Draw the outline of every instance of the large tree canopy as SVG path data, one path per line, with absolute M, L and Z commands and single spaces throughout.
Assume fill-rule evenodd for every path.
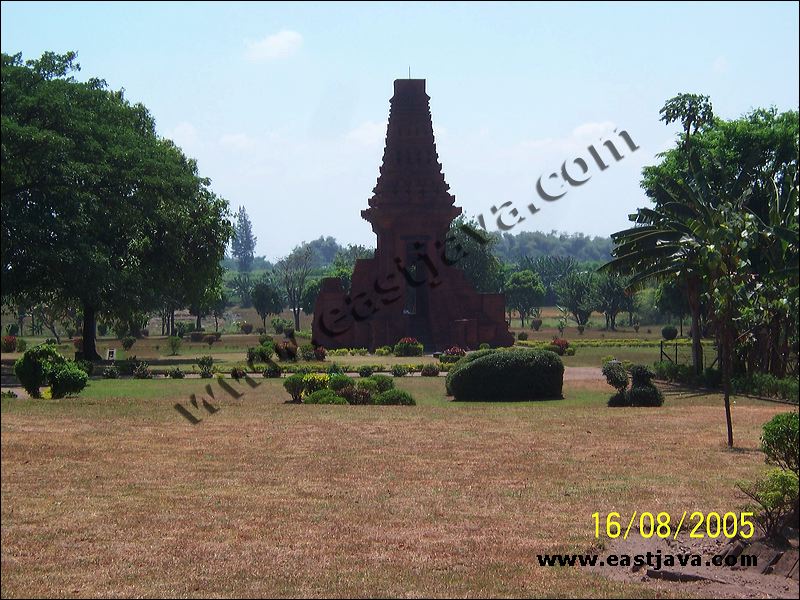
M 227 202 L 210 192 L 209 180 L 199 177 L 195 162 L 187 158 L 171 141 L 157 137 L 154 120 L 142 104 L 130 104 L 121 92 L 108 91 L 103 80 L 76 81 L 71 73 L 79 69 L 73 52 L 62 56 L 48 52 L 37 60 L 22 61 L 21 55 L 2 55 L 2 299 L 46 297 L 54 292 L 81 305 L 83 312 L 84 354 L 95 359 L 95 317 L 100 309 L 112 318 L 127 319 L 134 312 L 159 308 L 166 302 L 184 306 L 201 297 L 221 276 L 219 264 L 231 232 Z

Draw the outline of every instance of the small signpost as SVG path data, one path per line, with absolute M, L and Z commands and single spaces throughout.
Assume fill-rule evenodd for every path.
M 115 360 L 116 349 L 111 348 L 107 350 L 107 355 L 106 360 L 111 361 Z

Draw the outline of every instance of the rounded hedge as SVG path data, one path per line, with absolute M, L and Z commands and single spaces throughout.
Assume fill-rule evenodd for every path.
M 637 407 L 652 407 L 661 406 L 664 400 L 661 392 L 654 385 L 633 385 L 626 393 L 626 398 L 628 406 Z
M 401 405 L 408 406 L 416 404 L 412 396 L 408 393 L 402 390 L 396 389 L 392 389 L 381 393 L 374 397 L 374 403 L 377 405 Z
M 677 337 L 678 333 L 678 329 L 671 325 L 669 325 L 662 328 L 662 335 L 665 340 L 669 341 L 673 340 Z
M 303 399 L 303 402 L 307 404 L 322 404 L 343 405 L 347 404 L 345 398 L 338 396 L 332 389 L 320 389 L 310 394 Z
M 378 393 L 382 393 L 395 388 L 395 386 L 393 378 L 386 375 L 376 374 L 371 376 L 370 380 L 371 379 L 377 383 L 377 389 Z
M 562 398 L 564 366 L 560 358 L 553 352 L 531 349 L 514 349 L 498 351 L 486 351 L 480 356 L 459 362 L 448 375 L 448 388 L 456 400 L 483 401 L 508 401 Z

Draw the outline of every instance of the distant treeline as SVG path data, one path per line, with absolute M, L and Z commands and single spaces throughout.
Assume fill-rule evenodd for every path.
M 504 233 L 493 247 L 494 254 L 504 263 L 517 264 L 524 256 L 533 259 L 543 256 L 556 256 L 572 258 L 579 262 L 593 262 L 602 263 L 610 260 L 613 245 L 610 237 L 593 237 L 578 233 L 569 234 L 552 231 L 548 233 L 533 231 L 523 231 L 516 234 Z M 303 244 L 313 250 L 312 269 L 323 269 L 332 265 L 335 257 L 340 252 L 346 252 L 349 247 L 341 245 L 331 236 L 321 236 L 317 239 Z M 251 267 L 253 271 L 271 270 L 273 264 L 264 257 L 256 256 Z M 227 256 L 222 263 L 223 268 L 233 271 L 237 270 L 237 261 Z

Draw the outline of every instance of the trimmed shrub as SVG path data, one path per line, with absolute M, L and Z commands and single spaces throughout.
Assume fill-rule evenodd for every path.
M 332 391 L 338 392 L 347 387 L 351 387 L 355 384 L 352 379 L 346 375 L 342 374 L 334 374 L 329 376 L 328 386 Z
M 370 377 L 376 384 L 378 393 L 382 393 L 389 390 L 394 389 L 395 386 L 393 378 L 386 375 L 375 374 Z
M 678 329 L 672 325 L 668 325 L 663 327 L 661 332 L 663 339 L 669 341 L 673 340 L 677 337 L 678 333 Z
M 333 390 L 327 389 L 320 389 L 303 398 L 303 402 L 307 404 L 319 404 L 342 405 L 346 405 L 347 403 L 346 399 L 337 395 Z
M 466 351 L 458 346 L 452 346 L 444 351 L 440 356 L 439 360 L 443 363 L 454 363 L 456 362 L 466 355 Z
M 652 385 L 651 381 L 655 375 L 652 369 L 644 365 L 640 365 L 636 364 L 631 366 L 629 370 L 631 375 L 631 387 Z
M 316 391 L 327 388 L 329 377 L 327 374 L 322 374 L 310 373 L 303 375 L 303 387 L 304 385 L 303 391 L 304 395 L 310 394 Z
M 358 369 L 358 373 L 360 377 L 364 378 L 369 377 L 374 373 L 374 370 L 372 366 L 368 365 L 363 365 Z
M 198 366 L 201 370 L 206 369 L 210 371 L 212 370 L 213 362 L 213 356 L 203 356 L 198 358 L 196 362 Z
M 800 470 L 797 464 L 800 462 L 798 454 L 800 450 L 800 418 L 797 411 L 775 415 L 771 420 L 764 424 L 761 439 L 761 449 L 765 453 L 767 462 L 791 471 L 800 477 Z
M 217 335 L 211 334 L 207 334 L 209 335 L 204 335 L 202 339 L 203 343 L 206 343 L 209 347 L 210 348 L 218 339 Z
M 106 366 L 103 372 L 103 378 L 108 379 L 115 379 L 119 378 L 120 373 L 118 368 L 114 365 Z
M 177 355 L 182 345 L 182 339 L 177 336 L 171 336 L 168 338 L 168 342 L 170 349 L 171 356 Z
M 564 350 L 564 355 L 567 356 L 574 356 L 576 352 L 576 349 L 573 347 L 569 347 Z
M 267 362 L 262 371 L 263 377 L 268 378 L 277 378 L 281 376 L 282 371 L 281 367 L 277 364 L 271 361 Z
M 327 368 L 327 373 L 330 375 L 338 374 L 342 374 L 345 372 L 344 371 L 341 366 L 334 362 Z
M 175 368 L 168 371 L 168 375 L 170 378 L 177 379 L 182 379 L 185 377 L 185 373 L 178 367 L 175 367 Z
M 535 331 L 539 331 L 540 328 L 543 322 L 544 321 L 540 318 L 535 318 L 530 321 L 531 325 L 534 330 Z
M 487 343 L 481 343 L 479 346 L 479 350 L 484 350 L 489 349 L 491 348 L 489 344 Z
M 345 348 L 336 348 L 338 349 L 334 349 L 330 350 L 329 354 L 332 356 L 348 356 L 350 353 L 349 349 Z
M 240 325 L 240 331 L 245 334 L 248 334 L 252 333 L 253 329 L 253 325 L 251 323 L 243 322 Z
M 551 352 L 532 349 L 515 349 L 517 350 L 487 351 L 484 355 L 466 362 L 459 368 L 454 369 L 448 374 L 449 388 L 456 400 L 462 401 L 469 400 L 497 401 L 528 400 L 562 398 L 564 366 L 559 357 Z
M 202 342 L 205 335 L 206 334 L 202 331 L 194 331 L 190 333 L 190 341 L 196 343 Z
M 299 352 L 303 360 L 307 361 L 311 361 L 315 359 L 314 346 L 310 343 L 303 343 L 299 348 Z
M 621 362 L 613 360 L 605 363 L 602 368 L 602 372 L 606 379 L 609 385 L 618 390 L 618 392 L 624 392 L 628 386 L 628 374 Z
M 381 346 L 381 347 L 375 349 L 375 355 L 380 356 L 387 356 L 392 354 L 393 348 L 390 346 Z
M 66 363 L 66 359 L 59 353 L 54 345 L 46 344 L 41 344 L 31 348 L 15 361 L 14 368 L 15 375 L 29 395 L 34 398 L 40 398 L 39 388 L 48 382 L 50 375 Z
M 566 350 L 570 345 L 567 340 L 562 338 L 554 337 L 550 345 L 550 350 L 554 352 L 560 356 L 563 356 Z
M 394 365 L 392 368 L 392 375 L 395 377 L 402 377 L 408 374 L 409 370 L 406 366 L 402 365 Z
M 314 349 L 314 356 L 315 360 L 320 361 L 325 361 L 326 359 L 327 352 L 325 348 L 321 346 L 316 346 Z
M 62 398 L 67 395 L 77 394 L 85 388 L 88 382 L 88 376 L 85 371 L 78 366 L 75 362 L 69 361 L 56 368 L 49 376 L 51 387 L 51 394 L 52 398 Z
M 353 348 L 351 349 L 350 350 L 350 354 L 354 356 L 365 356 L 369 353 L 367 348 Z
M 153 375 L 149 368 L 148 363 L 144 361 L 140 361 L 135 364 L 133 371 L 133 376 L 138 379 L 151 379 Z
M 27 349 L 28 345 L 26 340 L 22 338 L 17 338 L 16 343 L 16 351 L 20 353 L 24 353 Z
M 299 374 L 294 374 L 286 377 L 283 384 L 286 391 L 290 394 L 293 402 L 300 403 L 301 401 L 304 388 L 303 375 Z
M 401 405 L 408 406 L 416 404 L 413 398 L 409 393 L 402 390 L 392 389 L 378 394 L 375 398 L 375 404 L 380 405 Z
M 368 390 L 358 388 L 354 386 L 350 386 L 342 389 L 339 391 L 339 395 L 345 398 L 349 405 L 368 405 L 373 404 L 373 400 L 372 396 Z
M 272 336 L 264 333 L 261 334 L 263 335 L 260 335 L 258 340 L 260 345 L 262 345 L 266 343 L 268 343 L 272 344 L 273 340 Z
M 621 407 L 628 406 L 628 399 L 625 391 L 619 391 L 610 398 L 607 404 L 610 407 Z
M 126 351 L 130 350 L 136 341 L 136 340 L 137 339 L 132 336 L 126 336 L 122 338 L 121 343 L 123 347 L 124 350 Z
M 213 376 L 213 370 L 210 368 L 202 368 L 201 366 L 200 373 L 200 377 L 204 379 L 212 378 Z
M 373 380 L 369 378 L 364 378 L 356 381 L 356 388 L 360 390 L 366 390 L 372 397 L 378 393 L 378 384 Z
M 522 341 L 528 340 L 528 338 L 529 336 L 527 332 L 522 331 L 518 333 L 517 338 Z
M 424 365 L 421 371 L 421 375 L 425 377 L 438 377 L 440 370 L 437 365 L 432 363 L 427 363 L 429 364 Z
M 297 358 L 298 346 L 290 340 L 286 340 L 278 343 L 275 350 L 280 360 L 285 361 L 295 361 Z
M 86 360 L 79 360 L 74 363 L 86 373 L 87 377 L 91 377 L 94 372 L 95 366 L 93 362 Z
M 663 395 L 654 385 L 638 385 L 632 384 L 632 387 L 626 393 L 627 405 L 635 407 L 654 407 L 663 405 Z
M 2 352 L 15 352 L 17 348 L 17 340 L 16 336 L 12 335 L 8 335 L 2 337 Z
M 421 356 L 423 353 L 423 345 L 416 340 L 416 338 L 410 337 L 404 337 L 397 342 L 394 347 L 394 354 L 397 356 Z
M 238 366 L 235 366 L 231 368 L 230 374 L 232 378 L 238 380 L 246 376 L 246 371 L 242 368 Z

